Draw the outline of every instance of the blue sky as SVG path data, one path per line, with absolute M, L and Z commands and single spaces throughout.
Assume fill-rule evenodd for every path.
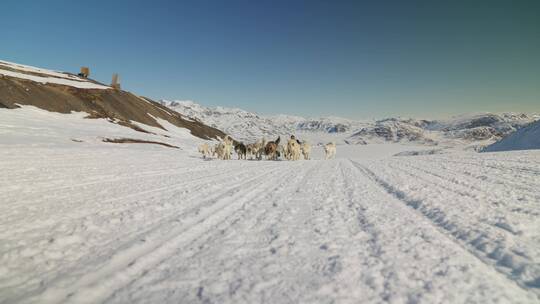
M 2 0 L 0 59 L 59 70 L 76 71 L 83 65 L 90 65 L 93 79 L 108 82 L 113 71 L 120 74 L 123 88 L 156 99 L 191 99 L 206 105 L 238 107 L 264 114 L 285 113 L 309 116 L 335 115 L 353 118 L 377 118 L 396 115 L 429 118 L 441 117 L 468 112 L 501 111 L 540 112 L 540 1 L 329 1 L 45 1 Z

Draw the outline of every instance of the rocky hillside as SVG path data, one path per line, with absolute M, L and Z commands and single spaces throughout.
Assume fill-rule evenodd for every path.
M 245 141 L 249 141 L 264 137 L 271 138 L 286 134 L 291 134 L 296 128 L 298 121 L 303 121 L 303 118 L 283 115 L 274 120 L 272 117 L 266 117 L 239 109 L 226 108 L 222 107 L 209 108 L 190 101 L 167 101 L 163 100 L 159 103 L 177 112 L 215 128 L 217 128 L 239 140 Z
M 373 123 L 356 131 L 346 139 L 346 143 L 365 144 L 369 142 L 404 142 L 402 141 L 415 142 L 425 144 L 435 144 L 436 142 L 428 136 L 419 122 L 411 120 L 402 120 L 394 118 L 390 118 L 373 122 Z
M 540 119 L 538 115 L 508 113 L 498 114 L 484 114 L 464 115 L 445 120 L 428 120 L 397 118 L 392 118 L 377 120 L 360 121 L 336 117 L 308 118 L 286 115 L 264 116 L 238 109 L 218 107 L 212 108 L 203 106 L 191 101 L 170 101 L 162 100 L 160 103 L 182 114 L 192 117 L 211 126 L 218 128 L 240 140 L 250 142 L 262 137 L 270 138 L 300 133 L 304 138 L 308 138 L 315 142 L 335 141 L 342 144 L 362 144 L 392 142 L 409 142 L 430 145 L 442 144 L 447 145 L 462 145 L 477 149 L 494 142 L 536 120 Z
M 485 113 L 487 114 L 469 115 L 457 117 L 450 120 L 442 121 L 435 121 L 427 125 L 428 129 L 442 132 L 447 136 L 453 138 L 459 138 L 469 140 L 499 139 L 531 123 L 540 118 L 536 115 L 508 113 L 499 114 Z
M 194 121 L 162 105 L 147 98 L 136 95 L 130 92 L 115 89 L 91 79 L 84 78 L 68 73 L 58 72 L 4 61 L 0 61 L 0 108 L 16 108 L 20 105 L 31 105 L 49 111 L 62 113 L 79 112 L 88 112 L 87 118 L 105 118 L 114 123 L 132 128 L 138 131 L 145 132 L 142 128 L 138 127 L 136 123 L 164 129 L 157 119 L 161 119 L 175 126 L 188 129 L 195 136 L 206 139 L 224 136 L 222 132 L 215 128 L 210 127 L 198 121 Z

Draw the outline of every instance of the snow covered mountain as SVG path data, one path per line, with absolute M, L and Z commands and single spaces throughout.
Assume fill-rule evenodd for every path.
M 199 121 L 207 125 L 221 130 L 239 140 L 250 141 L 265 137 L 270 138 L 294 132 L 297 122 L 303 120 L 303 118 L 283 115 L 274 119 L 239 109 L 219 107 L 211 108 L 200 105 L 191 101 L 163 101 L 162 99 L 161 104 L 165 105 L 183 115 Z
M 517 150 L 540 149 L 540 120 L 518 130 L 514 133 L 491 145 L 487 147 L 482 151 L 486 152 L 505 151 Z
M 538 115 L 508 113 L 498 114 L 491 113 L 464 115 L 445 120 L 426 120 L 403 118 L 390 118 L 379 120 L 370 120 L 360 121 L 337 117 L 307 118 L 288 115 L 263 116 L 240 109 L 219 107 L 212 108 L 203 106 L 192 101 L 170 101 L 162 100 L 161 103 L 180 113 L 198 120 L 208 125 L 219 129 L 242 141 L 251 142 L 263 137 L 269 138 L 298 134 L 314 143 L 322 143 L 328 141 L 334 141 L 340 144 L 362 144 L 392 142 L 411 142 L 432 145 L 460 145 L 475 149 L 479 149 L 496 141 L 530 123 L 540 119 Z

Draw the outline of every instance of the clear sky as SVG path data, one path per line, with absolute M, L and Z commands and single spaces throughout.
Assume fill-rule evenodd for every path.
M 191 99 L 206 105 L 238 107 L 264 114 L 284 113 L 308 116 L 336 115 L 352 118 L 379 118 L 388 116 L 441 117 L 462 113 L 488 111 L 494 112 L 511 111 L 540 112 L 540 1 L 476 1 L 314 1 L 236 1 L 232 0 L 166 1 L 46 1 L 2 0 L 0 6 L 0 59 L 48 68 L 77 72 L 81 65 L 89 65 L 93 78 L 108 83 L 113 72 L 120 73 L 123 88 L 156 99 Z

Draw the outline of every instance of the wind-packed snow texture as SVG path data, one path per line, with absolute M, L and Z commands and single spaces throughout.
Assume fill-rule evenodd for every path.
M 83 119 L 77 115 L 50 114 L 24 107 L 16 110 L 0 110 L 0 303 L 416 303 L 539 303 L 540 297 L 540 150 L 493 153 L 454 152 L 443 154 L 394 157 L 390 155 L 415 148 L 395 144 L 338 147 L 336 160 L 323 161 L 320 147 L 315 147 L 314 161 L 232 161 L 204 160 L 196 153 L 197 139 L 179 130 L 167 140 L 183 149 L 139 144 L 107 144 L 95 139 L 107 135 L 134 135 L 135 131 L 99 120 Z

